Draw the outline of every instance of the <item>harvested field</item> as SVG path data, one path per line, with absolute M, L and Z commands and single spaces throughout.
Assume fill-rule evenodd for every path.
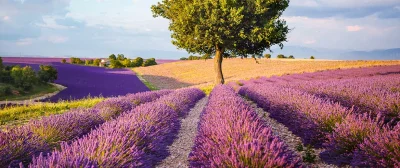
M 365 67 L 384 65 L 399 65 L 400 61 L 344 61 L 322 60 L 292 60 L 262 59 L 258 60 L 259 64 L 258 64 L 252 59 L 225 59 L 223 62 L 223 69 L 225 80 L 226 82 L 255 78 L 263 76 L 280 76 L 286 74 L 291 74 L 307 72 L 314 72 L 324 70 L 336 69 L 341 68 L 341 69 Z M 134 70 L 142 75 L 144 79 L 161 89 L 173 89 L 191 86 L 200 86 L 212 84 L 215 75 L 213 65 L 213 60 L 194 60 L 190 61 L 183 61 L 168 63 L 156 66 L 135 68 Z

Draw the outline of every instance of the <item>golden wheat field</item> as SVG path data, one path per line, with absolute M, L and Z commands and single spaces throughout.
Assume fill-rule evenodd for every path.
M 290 74 L 308 72 L 313 72 L 317 71 L 342 68 L 341 69 L 364 67 L 383 65 L 399 65 L 400 61 L 347 61 L 325 60 L 294 60 L 262 59 L 257 60 L 260 63 L 256 63 L 254 59 L 225 59 L 223 62 L 223 71 L 226 82 L 249 79 L 264 76 L 280 76 L 286 74 Z M 144 79 L 160 89 L 174 89 L 191 86 L 204 86 L 212 84 L 215 76 L 213 65 L 213 60 L 188 60 L 163 64 L 155 66 L 135 68 L 134 71 L 138 72 Z

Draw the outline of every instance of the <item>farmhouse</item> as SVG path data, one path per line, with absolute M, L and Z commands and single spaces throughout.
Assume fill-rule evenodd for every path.
M 106 67 L 110 65 L 110 61 L 107 59 L 101 59 L 101 61 L 99 65 L 101 67 Z

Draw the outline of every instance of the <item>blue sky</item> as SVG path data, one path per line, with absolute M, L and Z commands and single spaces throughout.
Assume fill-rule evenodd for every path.
M 168 21 L 161 18 L 153 18 L 150 10 L 150 6 L 157 3 L 157 0 L 0 0 L 0 55 L 27 55 L 60 56 L 104 57 L 112 53 L 123 53 L 131 58 L 140 55 L 151 56 L 161 58 L 162 52 L 178 53 L 175 59 L 187 54 L 183 51 L 179 51 L 171 44 L 170 33 L 168 29 Z M 392 48 L 400 48 L 400 0 L 291 0 L 290 6 L 285 12 L 283 17 L 292 30 L 285 45 L 290 46 L 299 46 L 315 48 L 361 50 L 368 50 Z

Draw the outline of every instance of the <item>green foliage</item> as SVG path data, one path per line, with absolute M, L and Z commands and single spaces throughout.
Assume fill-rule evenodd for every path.
M 310 59 L 315 59 L 315 57 L 313 56 L 311 56 Z
M 304 162 L 313 163 L 315 162 L 316 156 L 314 151 L 311 146 L 312 145 L 307 145 L 306 150 L 305 148 L 305 152 L 303 156 L 303 158 L 302 156 Z
M 201 90 L 207 95 L 209 95 L 214 88 L 214 85 L 210 85 L 206 86 L 199 88 Z
M 296 150 L 300 152 L 304 150 L 303 146 L 301 142 L 299 142 L 296 146 Z
M 124 55 L 125 54 L 118 54 L 117 59 L 121 61 L 125 60 L 126 59 Z
M 98 66 L 100 65 L 101 61 L 101 59 L 96 59 L 93 61 L 93 65 Z
M 295 59 L 296 58 L 292 55 L 291 55 L 287 58 L 291 59 Z
M 277 58 L 281 59 L 284 58 L 288 58 L 282 54 L 280 54 L 276 56 L 278 57 Z
M 0 57 L 0 74 L 1 72 L 4 68 L 2 57 Z
M 38 77 L 40 81 L 40 82 L 44 83 L 53 82 L 58 78 L 58 71 L 53 67 L 49 65 L 40 65 L 40 68 L 38 72 Z
M 264 57 L 268 59 L 272 58 L 271 57 L 271 54 L 264 54 Z
M 283 42 L 287 39 L 286 35 L 290 32 L 285 20 L 279 19 L 283 12 L 289 5 L 289 0 L 282 0 L 278 1 L 266 0 L 228 1 L 202 0 L 194 0 L 190 1 L 184 0 L 164 0 L 151 7 L 154 17 L 162 17 L 167 19 L 171 22 L 169 28 L 172 32 L 173 44 L 179 48 L 184 49 L 190 53 L 210 54 L 215 52 L 215 70 L 217 74 L 215 82 L 218 84 L 224 83 L 222 71 L 222 62 L 224 53 L 229 53 L 238 56 L 243 56 L 255 54 L 260 56 L 267 49 L 277 44 L 283 49 Z
M 122 61 L 122 65 L 125 67 L 131 67 L 132 64 L 130 60 L 128 59 L 126 59 Z
M 124 67 L 120 61 L 118 60 L 110 60 L 110 67 L 113 68 L 123 68 Z
M 11 87 L 7 85 L 3 86 L 0 86 L 0 97 L 5 96 L 11 95 L 12 93 Z
M 73 64 L 84 64 L 85 62 L 79 58 L 73 57 L 70 58 L 70 63 Z
M 11 77 L 13 78 L 14 84 L 17 87 L 21 88 L 25 90 L 30 90 L 37 82 L 37 77 L 34 70 L 31 67 L 27 66 L 26 66 L 22 68 L 20 66 L 16 66 L 12 68 L 11 73 Z
M 0 109 L 0 125 L 20 124 L 27 121 L 27 120 L 55 114 L 60 114 L 65 112 L 71 109 L 80 108 L 88 108 L 92 107 L 96 104 L 105 99 L 101 97 L 96 97 L 92 98 L 88 97 L 88 98 L 80 100 L 68 101 L 64 101 L 56 103 L 39 103 L 30 105 L 16 106 L 7 107 L 3 109 Z
M 180 58 L 180 60 L 187 60 L 189 59 L 185 57 L 181 57 L 183 58 Z
M 211 54 L 205 54 L 200 58 L 205 60 L 208 59 L 212 59 Z
M 67 62 L 66 59 L 62 59 L 61 62 L 62 63 L 66 63 Z
M 198 60 L 202 59 L 201 56 L 194 56 L 190 55 L 188 58 L 188 60 Z
M 144 67 L 155 65 L 157 65 L 155 58 L 151 58 L 146 60 L 145 61 L 143 64 Z
M 214 53 L 219 49 L 226 51 L 231 51 L 240 55 L 256 54 L 261 55 L 264 50 L 270 48 L 273 44 L 278 44 L 282 47 L 282 42 L 286 40 L 286 35 L 289 31 L 285 21 L 278 18 L 282 15 L 282 12 L 289 6 L 289 0 L 276 1 L 264 0 L 232 1 L 198 0 L 189 1 L 183 0 L 163 0 L 162 2 L 152 6 L 152 11 L 155 17 L 160 16 L 170 20 L 170 26 L 169 28 L 172 32 L 173 44 L 192 53 Z
M 144 61 L 143 58 L 139 57 L 135 58 L 131 63 L 131 67 L 138 67 L 142 66 Z
M 117 59 L 115 55 L 113 54 L 112 53 L 109 57 L 110 60 L 116 60 Z

